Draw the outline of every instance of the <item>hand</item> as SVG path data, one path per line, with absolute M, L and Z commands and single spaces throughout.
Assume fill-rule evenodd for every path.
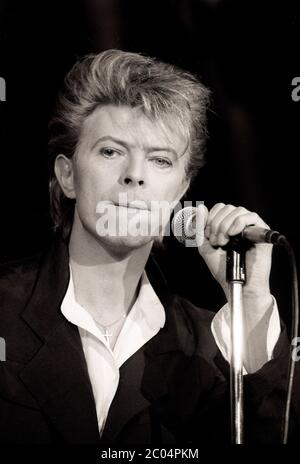
M 231 237 L 241 233 L 246 226 L 253 225 L 269 229 L 269 227 L 257 214 L 242 207 L 236 207 L 232 205 L 226 205 L 222 203 L 218 203 L 207 213 L 207 219 L 204 231 L 204 238 L 203 242 L 199 247 L 199 252 L 205 261 L 210 271 L 222 287 L 228 299 L 228 286 L 226 280 L 226 252 L 219 247 L 226 245 Z M 269 279 L 271 267 L 272 245 L 268 244 L 255 244 L 251 249 L 246 252 L 246 265 L 247 281 L 244 287 L 244 297 L 253 299 L 260 298 L 265 300 L 270 297 Z
M 252 248 L 246 252 L 246 283 L 243 288 L 243 317 L 244 321 L 243 362 L 248 373 L 253 373 L 268 361 L 267 344 L 269 323 L 273 310 L 273 300 L 270 293 L 269 280 L 271 266 L 272 244 L 254 244 Z M 253 225 L 269 229 L 268 225 L 255 213 L 251 212 L 244 208 L 218 203 L 209 212 L 206 210 L 207 217 L 203 240 L 198 249 L 211 272 L 220 284 L 229 300 L 228 287 L 226 280 L 226 252 L 219 247 L 226 245 L 231 237 L 241 233 L 246 226 Z M 205 208 L 203 204 L 200 208 Z M 203 211 L 198 212 L 203 215 Z

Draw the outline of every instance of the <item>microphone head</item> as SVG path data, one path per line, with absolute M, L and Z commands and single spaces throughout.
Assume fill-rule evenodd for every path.
M 171 224 L 172 230 L 174 235 L 180 243 L 185 244 L 187 240 L 194 242 L 196 236 L 196 232 L 193 226 L 193 220 L 196 215 L 196 211 L 197 211 L 195 207 L 190 206 L 182 209 L 177 212 L 174 216 Z

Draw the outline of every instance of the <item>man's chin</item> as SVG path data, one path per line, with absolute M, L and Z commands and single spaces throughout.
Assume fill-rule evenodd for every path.
M 143 236 L 139 235 L 135 236 L 128 235 L 123 237 L 121 236 L 111 236 L 99 237 L 98 239 L 101 244 L 117 253 L 127 253 L 131 251 L 136 250 L 145 246 L 152 243 L 155 239 L 155 237 L 149 236 Z

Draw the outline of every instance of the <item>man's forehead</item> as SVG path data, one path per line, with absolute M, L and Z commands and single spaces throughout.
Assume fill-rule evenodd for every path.
M 111 135 L 116 138 L 121 138 L 133 143 L 142 145 L 161 142 L 170 146 L 182 152 L 183 147 L 187 145 L 187 139 L 180 131 L 175 119 L 170 117 L 156 120 L 148 118 L 140 109 L 126 106 L 118 106 L 109 105 L 96 108 L 92 114 L 85 120 L 82 128 L 81 137 L 88 138 L 90 143 L 94 143 L 99 137 Z

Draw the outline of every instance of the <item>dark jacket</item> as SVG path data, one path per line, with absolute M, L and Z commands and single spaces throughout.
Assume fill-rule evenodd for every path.
M 94 400 L 78 329 L 64 318 L 60 310 L 60 306 L 68 286 L 69 272 L 67 247 L 57 239 L 53 246 L 47 252 L 18 265 L 2 267 L 0 279 L 0 336 L 6 340 L 6 361 L 0 362 L 0 443 L 60 443 L 79 444 L 84 443 L 155 444 L 225 442 L 230 443 L 230 409 L 228 381 L 229 368 L 216 346 L 209 326 L 214 313 L 197 308 L 186 300 L 170 293 L 159 270 L 151 258 L 147 264 L 147 274 L 166 311 L 166 324 L 159 332 L 121 366 L 119 387 L 110 408 L 104 432 L 100 440 Z M 286 339 L 283 333 L 275 349 L 275 358 L 256 373 L 245 377 L 245 433 L 247 442 L 279 442 L 280 422 L 283 409 L 287 355 Z

